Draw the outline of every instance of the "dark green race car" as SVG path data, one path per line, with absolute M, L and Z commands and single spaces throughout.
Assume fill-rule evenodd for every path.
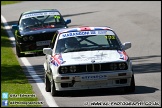
M 71 23 L 71 19 L 64 20 L 64 19 L 60 12 L 56 9 L 44 9 L 40 10 L 34 10 L 22 13 L 18 21 L 18 24 L 14 25 L 12 25 L 12 29 L 15 30 L 15 35 L 16 49 L 16 53 L 18 57 L 22 57 L 25 56 L 26 53 L 41 53 L 43 52 L 43 48 L 48 47 L 50 42 L 52 39 L 56 30 L 63 28 L 68 28 L 67 24 Z

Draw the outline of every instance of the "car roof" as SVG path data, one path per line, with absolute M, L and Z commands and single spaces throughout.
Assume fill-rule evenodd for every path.
M 105 26 L 91 27 L 93 26 L 83 26 L 81 27 L 71 28 L 59 29 L 58 32 L 60 33 L 73 32 L 85 31 L 89 31 L 100 30 L 114 30 L 109 27 Z
M 44 12 L 60 12 L 56 9 L 40 9 L 38 10 L 32 10 L 21 13 L 24 14 L 30 14 L 28 13 L 32 14 L 31 13 Z

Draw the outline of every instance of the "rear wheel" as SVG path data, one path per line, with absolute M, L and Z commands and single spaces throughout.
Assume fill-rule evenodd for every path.
M 131 83 L 130 86 L 128 86 L 124 88 L 125 92 L 126 92 L 130 93 L 135 91 L 135 83 L 134 74 L 133 74 L 131 79 Z
M 45 76 L 45 88 L 46 92 L 51 92 L 51 85 L 49 80 L 46 74 Z
M 18 57 L 22 57 L 26 54 L 23 53 L 20 53 L 20 49 L 16 44 L 16 53 Z

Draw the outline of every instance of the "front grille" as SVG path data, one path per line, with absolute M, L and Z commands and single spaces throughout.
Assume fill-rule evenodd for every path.
M 123 70 L 127 70 L 128 68 L 127 63 L 126 62 L 122 62 L 123 63 L 125 64 L 125 68 L 120 68 L 119 65 L 121 62 L 119 62 L 117 63 L 107 63 L 95 64 L 91 64 L 79 65 L 75 65 L 76 67 L 76 72 L 73 73 L 75 73 L 90 72 L 109 71 Z M 64 74 L 62 73 L 61 72 L 61 67 L 67 67 L 68 71 L 67 69 L 67 72 L 63 72 L 66 73 L 71 73 L 73 72 L 70 72 L 70 66 L 63 66 L 59 67 L 59 73 L 62 74 Z M 114 66 L 116 67 L 113 67 Z
M 86 71 L 89 72 L 100 71 L 101 69 L 101 64 L 89 64 L 91 65 L 86 65 Z
M 52 39 L 54 35 L 54 33 L 41 33 L 43 34 L 35 35 L 34 36 L 35 41 L 41 41 L 48 40 L 52 40 Z
M 23 39 L 21 41 L 24 43 L 28 43 L 40 41 L 51 40 L 52 40 L 53 36 L 54 36 L 54 32 L 49 32 L 51 33 L 46 33 L 36 34 L 24 36 L 20 39 Z M 27 37 L 27 41 L 25 41 L 24 42 L 23 37 Z M 29 37 L 32 36 L 33 38 L 33 40 L 30 40 Z

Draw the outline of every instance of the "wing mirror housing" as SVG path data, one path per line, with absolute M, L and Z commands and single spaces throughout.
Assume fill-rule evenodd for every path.
M 48 55 L 52 55 L 52 49 L 50 48 L 43 48 L 43 53 Z
M 71 19 L 66 19 L 65 22 L 67 24 L 71 23 Z
M 18 28 L 18 25 L 12 25 L 12 29 L 17 30 L 18 30 L 19 26 Z
M 131 42 L 126 42 L 122 44 L 123 49 L 126 50 L 130 48 L 131 48 Z

